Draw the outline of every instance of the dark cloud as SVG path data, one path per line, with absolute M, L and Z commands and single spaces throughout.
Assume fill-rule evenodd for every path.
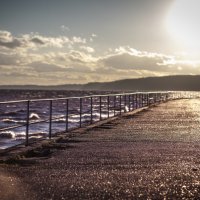
M 22 45 L 21 41 L 17 39 L 13 39 L 12 41 L 6 41 L 8 42 L 4 41 L 3 42 L 0 38 L 0 46 L 6 47 L 7 48 L 14 49 L 18 47 L 21 47 Z
M 32 42 L 36 44 L 43 45 L 46 43 L 40 39 L 36 37 L 30 40 L 32 41 Z

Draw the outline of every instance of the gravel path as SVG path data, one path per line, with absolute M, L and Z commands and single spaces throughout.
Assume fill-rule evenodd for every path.
M 52 153 L 50 157 L 35 157 L 25 158 L 29 161 L 25 164 L 11 165 L 0 165 L 0 199 L 28 199 L 32 200 L 53 199 L 147 199 L 200 199 L 200 193 L 200 100 L 194 99 L 192 100 L 179 100 L 173 101 L 156 106 L 132 116 L 127 116 L 114 121 L 109 122 L 78 135 L 72 135 L 69 139 L 59 141 L 66 147 L 61 150 L 51 149 Z

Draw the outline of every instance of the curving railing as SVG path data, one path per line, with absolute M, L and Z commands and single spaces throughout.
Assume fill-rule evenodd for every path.
M 15 101 L 0 102 L 0 147 L 5 148 L 22 143 L 28 145 L 29 143 L 39 139 L 50 138 L 60 133 L 67 132 L 74 129 L 83 127 L 105 119 L 120 115 L 126 112 L 130 112 L 136 109 L 152 105 L 156 103 L 165 102 L 165 101 L 182 97 L 184 95 L 177 92 L 139 92 L 135 93 L 128 93 L 104 95 L 97 95 L 77 97 L 47 99 L 38 99 Z

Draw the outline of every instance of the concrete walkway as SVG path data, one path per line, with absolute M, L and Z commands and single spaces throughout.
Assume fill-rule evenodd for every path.
M 26 164 L 8 165 L 0 165 L 0 199 L 39 199 L 113 199 L 200 199 L 200 100 L 195 99 L 193 100 L 178 100 L 165 103 L 134 115 L 127 116 L 92 129 L 81 134 L 73 134 L 68 138 L 58 141 L 64 145 L 62 150 L 51 149 L 52 153 L 50 157 L 30 157 L 24 159 Z

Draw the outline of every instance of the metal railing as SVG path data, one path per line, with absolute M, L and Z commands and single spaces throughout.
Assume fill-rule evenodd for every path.
M 28 145 L 32 141 L 36 141 L 35 135 L 40 136 L 39 138 L 48 138 L 50 139 L 55 135 L 59 133 L 64 133 L 76 128 L 80 128 L 108 118 L 120 115 L 126 112 L 130 112 L 136 109 L 148 106 L 152 104 L 159 103 L 182 97 L 182 95 L 178 92 L 146 92 L 142 93 L 138 92 L 139 93 L 128 93 L 104 95 L 97 95 L 77 97 L 47 99 L 39 99 L 15 101 L 0 102 L 0 133 L 9 131 L 24 130 L 23 134 L 20 141 Z M 40 128 L 33 127 L 38 125 Z M 43 133 L 39 134 L 38 135 L 38 131 Z M 18 116 L 18 122 L 16 119 Z M 32 127 L 33 131 L 30 131 Z

